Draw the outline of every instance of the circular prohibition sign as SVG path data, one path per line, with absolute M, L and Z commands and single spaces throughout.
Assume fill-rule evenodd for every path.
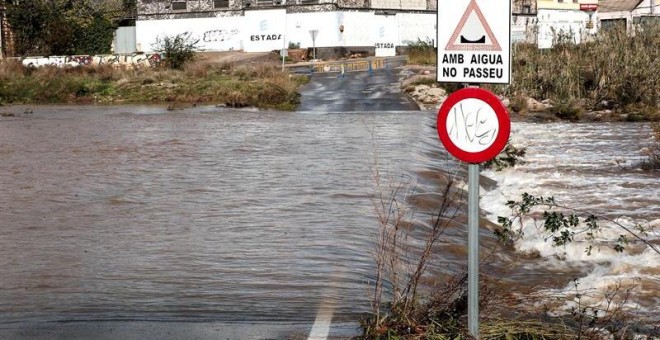
M 486 90 L 478 88 L 464 88 L 453 93 L 446 99 L 439 109 L 437 117 L 437 131 L 440 140 L 448 152 L 460 160 L 469 163 L 481 163 L 495 158 L 505 147 L 510 135 L 510 119 L 506 108 L 500 99 L 492 93 Z

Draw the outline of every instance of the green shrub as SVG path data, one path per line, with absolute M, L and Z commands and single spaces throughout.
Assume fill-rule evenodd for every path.
M 506 168 L 513 167 L 519 164 L 524 164 L 524 160 L 523 160 L 526 155 L 526 148 L 520 148 L 513 145 L 509 141 L 506 145 L 505 149 L 497 156 L 495 158 L 485 162 L 481 165 L 483 169 L 493 169 L 496 171 L 500 171 Z
M 112 20 L 111 13 L 100 8 L 91 1 L 67 1 L 63 3 L 48 1 L 6 1 L 6 13 L 8 22 L 12 27 L 15 38 L 15 47 L 17 55 L 64 55 L 109 53 L 110 51 L 116 25 Z
M 510 110 L 516 113 L 525 113 L 529 109 L 528 104 L 527 98 L 526 97 L 519 94 L 515 94 L 511 99 L 510 97 L 510 104 L 509 106 Z
M 183 69 L 186 64 L 195 60 L 196 54 L 200 50 L 198 47 L 199 39 L 193 39 L 188 31 L 174 36 L 166 36 L 162 38 L 158 37 L 154 46 L 154 51 L 163 54 L 165 57 L 165 64 L 172 69 Z
M 582 108 L 574 101 L 567 100 L 563 100 L 556 103 L 550 108 L 549 107 L 548 111 L 553 114 L 557 117 L 564 120 L 577 121 L 582 113 Z

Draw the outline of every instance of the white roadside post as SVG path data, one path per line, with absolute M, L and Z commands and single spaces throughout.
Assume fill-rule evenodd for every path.
M 468 328 L 472 336 L 479 339 L 479 236 L 479 164 L 495 157 L 504 149 L 510 135 L 510 121 L 506 109 L 497 96 L 485 90 L 479 89 L 478 84 L 486 83 L 497 84 L 508 84 L 511 80 L 511 0 L 439 0 L 437 8 L 437 81 L 464 83 L 477 86 L 462 89 L 451 94 L 439 109 L 437 124 L 438 135 L 448 152 L 462 161 L 469 163 L 468 168 Z
M 315 42 L 319 32 L 318 28 L 313 30 L 309 30 L 310 35 L 312 39 L 313 45 L 313 59 L 315 62 L 316 58 L 316 51 Z

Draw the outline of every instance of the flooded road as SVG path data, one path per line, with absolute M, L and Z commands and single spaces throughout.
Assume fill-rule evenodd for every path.
M 104 107 L 33 107 L 34 112 L 0 119 L 0 329 L 28 329 L 48 321 L 195 321 L 313 323 L 324 309 L 332 323 L 353 322 L 370 309 L 368 285 L 375 275 L 371 254 L 378 226 L 373 206 L 376 195 L 373 173 L 376 164 L 391 179 L 417 179 L 420 193 L 438 191 L 429 174 L 447 172 L 457 166 L 442 150 L 434 128 L 435 113 L 426 111 L 359 113 L 295 113 L 234 111 L 210 107 L 168 112 L 162 108 L 134 106 Z M 483 209 L 492 221 L 507 200 L 527 189 L 571 198 L 580 194 L 580 200 L 569 201 L 639 218 L 657 221 L 660 211 L 658 173 L 619 172 L 613 160 L 635 162 L 638 150 L 648 144 L 648 126 L 641 124 L 584 124 L 584 133 L 571 134 L 568 125 L 515 123 L 512 135 L 528 147 L 528 164 L 502 173 L 484 173 L 499 183 L 499 193 L 492 188 L 483 193 Z M 539 272 L 553 273 L 553 261 L 538 261 L 516 272 L 515 281 L 543 281 L 560 288 L 571 279 L 563 276 L 539 277 Z M 446 245 L 460 248 L 446 256 L 447 269 L 464 265 L 465 230 L 449 231 Z M 657 264 L 651 253 L 642 255 L 652 261 L 644 270 L 647 289 L 658 287 Z M 595 258 L 582 272 L 590 276 L 602 264 L 603 258 Z M 657 305 L 657 291 L 650 291 L 645 300 Z M 557 140 L 575 140 L 579 136 L 581 144 L 557 144 Z M 484 230 L 485 243 L 493 241 L 488 231 Z M 599 191 L 584 191 L 593 184 Z
M 0 120 L 0 222 L 0 317 L 1 323 L 85 320 L 144 320 L 313 321 L 322 302 L 335 304 L 333 321 L 351 320 L 369 308 L 365 283 L 373 276 L 371 254 L 375 224 L 372 200 L 374 188 L 371 171 L 376 149 L 380 163 L 398 173 L 413 171 L 418 162 L 410 159 L 411 151 L 424 142 L 418 136 L 428 123 L 428 114 L 417 112 L 389 114 L 305 114 L 274 112 L 221 112 L 214 108 L 168 114 L 163 109 L 139 107 L 35 107 L 34 113 Z

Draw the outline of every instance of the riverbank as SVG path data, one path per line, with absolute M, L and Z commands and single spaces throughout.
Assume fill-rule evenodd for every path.
M 649 121 L 653 122 L 660 121 L 660 107 L 654 109 L 648 106 L 628 107 L 624 109 L 602 109 L 598 110 L 590 107 L 587 101 L 572 99 L 570 104 L 563 102 L 546 98 L 540 100 L 521 94 L 511 97 L 501 94 L 501 88 L 487 85 L 483 87 L 498 94 L 509 111 L 512 120 L 518 121 L 541 122 L 550 122 L 563 120 L 589 122 L 615 122 L 619 121 L 626 122 Z M 403 67 L 401 72 L 404 76 L 401 86 L 402 90 L 412 98 L 422 110 L 432 110 L 437 111 L 449 94 L 459 88 L 462 84 L 439 84 L 436 80 L 436 67 L 425 65 L 408 65 Z
M 113 65 L 103 65 L 92 67 L 82 67 L 62 68 L 53 66 L 34 68 L 27 68 L 17 61 L 7 61 L 0 63 L 0 104 L 55 104 L 64 103 L 87 104 L 166 104 L 171 110 L 202 104 L 215 104 L 220 106 L 270 108 L 281 110 L 293 110 L 299 102 L 298 87 L 307 81 L 307 77 L 289 74 L 280 70 L 276 53 L 253 55 L 235 53 L 227 56 L 200 54 L 195 62 L 190 63 L 181 70 L 175 70 L 162 67 L 149 68 L 118 67 Z
M 588 42 L 574 44 L 570 36 L 560 36 L 551 49 L 539 49 L 533 44 L 515 44 L 512 49 L 512 79 L 509 85 L 484 85 L 483 87 L 499 95 L 510 110 L 512 118 L 533 121 L 553 121 L 557 120 L 580 121 L 660 121 L 660 75 L 656 67 L 660 58 L 660 25 L 647 24 L 636 28 L 634 32 L 619 28 L 602 30 L 590 37 Z M 431 43 L 419 42 L 410 57 L 411 63 L 424 66 L 410 66 L 406 71 L 408 78 L 401 86 L 425 109 L 437 109 L 447 95 L 460 87 L 460 84 L 436 84 L 436 53 Z

